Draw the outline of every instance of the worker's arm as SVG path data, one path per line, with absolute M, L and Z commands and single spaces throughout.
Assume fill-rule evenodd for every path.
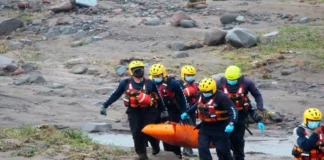
M 319 137 L 318 134 L 314 133 L 308 138 L 305 136 L 304 132 L 305 132 L 304 128 L 300 127 L 299 126 L 296 130 L 296 134 L 298 135 L 297 143 L 300 148 L 304 151 L 309 151 L 315 147 Z
M 260 110 L 264 110 L 263 101 L 262 95 L 261 94 L 255 85 L 254 82 L 246 78 L 244 79 L 247 86 L 247 89 L 251 94 L 254 98 L 256 103 L 257 103 L 257 108 Z
M 192 105 L 190 109 L 186 111 L 187 114 L 191 114 L 195 112 L 197 110 L 197 106 L 198 102 L 196 102 L 193 106 Z
M 224 94 L 223 97 L 223 99 L 221 103 L 222 108 L 223 108 L 228 111 L 228 113 L 230 117 L 230 122 L 236 123 L 238 119 L 238 112 L 236 107 L 234 107 L 234 105 L 232 101 Z
M 103 104 L 104 107 L 107 108 L 109 107 L 107 106 L 109 106 L 121 97 L 124 92 L 127 85 L 129 84 L 127 82 L 128 80 L 129 79 L 120 81 L 119 85 L 116 88 Z
M 171 81 L 172 88 L 172 92 L 174 92 L 176 96 L 176 100 L 178 101 L 180 109 L 182 113 L 186 111 L 188 107 L 187 106 L 187 100 L 184 94 L 180 84 L 178 81 L 174 80 Z

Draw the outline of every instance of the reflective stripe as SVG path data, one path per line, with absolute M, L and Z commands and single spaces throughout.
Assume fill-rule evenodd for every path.
M 229 119 L 228 111 L 226 110 L 219 110 L 218 111 L 217 106 L 215 106 L 214 99 L 216 97 L 212 97 L 208 102 L 204 104 L 202 101 L 202 96 L 200 96 L 198 102 L 197 106 L 198 118 L 205 122 L 212 122 L 221 121 Z

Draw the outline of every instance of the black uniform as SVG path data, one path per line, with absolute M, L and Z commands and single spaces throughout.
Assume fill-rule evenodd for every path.
M 243 109 L 238 111 L 239 117 L 238 121 L 234 126 L 234 130 L 231 134 L 231 147 L 233 151 L 234 157 L 235 160 L 243 160 L 245 159 L 244 148 L 245 142 L 244 138 L 246 125 L 247 123 L 248 115 L 250 115 L 256 122 L 260 122 L 262 119 L 257 115 L 255 111 L 251 105 L 249 99 L 241 104 L 240 107 L 243 107 Z M 235 85 L 230 85 L 228 84 L 226 79 L 222 78 L 217 82 L 217 86 L 218 90 L 223 91 L 224 91 L 224 85 L 229 93 L 232 94 L 236 94 L 240 88 L 241 86 L 243 89 L 242 91 L 246 98 L 247 98 L 249 91 L 255 99 L 257 106 L 258 109 L 263 110 L 263 102 L 262 97 L 259 91 L 256 87 L 254 83 L 250 79 L 243 77 L 242 77 L 238 79 L 238 83 Z M 238 99 L 232 98 L 233 103 L 235 104 Z M 243 103 L 246 103 L 247 107 L 245 109 L 243 105 Z
M 118 86 L 103 105 L 106 108 L 116 101 L 118 99 L 127 91 L 129 87 L 129 83 L 131 83 L 132 87 L 138 90 L 142 90 L 145 84 L 147 94 L 156 93 L 157 97 L 158 95 L 157 101 L 157 105 L 146 108 L 134 108 L 128 107 L 126 112 L 128 116 L 129 125 L 131 130 L 134 141 L 134 145 L 136 153 L 141 156 L 142 155 L 146 155 L 146 143 L 148 139 L 154 151 L 155 150 L 160 150 L 159 145 L 159 141 L 153 138 L 142 133 L 141 130 L 148 124 L 152 124 L 157 123 L 160 112 L 166 110 L 165 106 L 158 92 L 155 82 L 148 79 L 144 79 L 141 83 L 136 83 L 133 78 L 129 78 L 121 81 Z

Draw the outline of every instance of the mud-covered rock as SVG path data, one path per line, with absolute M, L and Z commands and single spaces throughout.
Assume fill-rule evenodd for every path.
M 192 20 L 183 19 L 185 20 L 180 20 L 180 26 L 184 28 L 194 28 L 196 26 L 196 22 Z
M 26 83 L 31 84 L 33 83 L 38 84 L 44 84 L 46 82 L 45 78 L 41 75 L 33 75 L 29 76 L 26 80 Z
M 178 51 L 182 50 L 185 46 L 183 41 L 174 41 L 170 44 L 170 48 L 174 51 Z
M 257 35 L 251 31 L 247 29 L 241 28 L 235 28 L 227 32 L 227 34 L 225 38 L 227 43 L 228 43 L 235 47 L 243 47 L 248 48 L 253 46 L 257 44 L 258 40 L 259 40 Z
M 209 46 L 221 44 L 225 42 L 225 37 L 227 33 L 226 31 L 218 28 L 213 28 L 209 30 L 205 33 L 204 41 L 204 45 L 205 44 Z
M 26 83 L 26 78 L 22 78 L 17 80 L 13 83 L 16 85 L 21 85 Z
M 190 20 L 192 19 L 187 15 L 186 14 L 185 12 L 181 11 L 177 11 L 177 13 L 176 11 L 170 19 L 170 24 L 173 26 L 178 26 L 180 25 L 180 21 L 185 19 Z
M 34 65 L 35 64 L 30 63 L 26 63 L 22 65 L 21 68 L 24 69 L 25 74 L 26 73 L 34 71 L 36 69 Z
M 83 66 L 76 66 L 76 68 L 75 66 L 73 70 L 72 68 L 72 72 L 75 74 L 82 74 L 86 72 L 88 68 L 89 67 Z
M 112 125 L 107 123 L 97 123 L 87 122 L 83 124 L 82 127 L 82 131 L 85 132 L 106 132 L 112 129 Z
M 6 20 L 5 20 L 0 23 L 0 36 L 2 35 L 9 34 L 14 31 L 18 29 L 19 28 L 23 27 L 24 25 L 23 21 L 17 18 L 11 18 Z
M 226 14 L 220 17 L 220 19 L 221 23 L 224 24 L 228 24 L 232 23 L 236 21 L 236 18 L 240 15 L 234 14 Z
M 155 18 L 151 18 L 146 20 L 144 23 L 146 26 L 156 26 L 162 24 L 162 22 L 160 18 L 156 17 Z

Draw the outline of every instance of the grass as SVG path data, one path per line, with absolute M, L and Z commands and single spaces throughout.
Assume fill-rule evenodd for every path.
M 8 50 L 7 46 L 2 42 L 0 42 L 0 54 L 3 54 L 7 52 Z
M 52 156 L 61 153 L 69 157 L 69 159 L 82 159 L 87 158 L 103 159 L 107 157 L 114 157 L 118 159 L 119 156 L 127 156 L 134 155 L 134 153 L 130 151 L 126 151 L 117 147 L 111 146 L 101 145 L 97 142 L 92 140 L 89 136 L 83 133 L 79 130 L 73 130 L 69 129 L 60 131 L 50 126 L 44 125 L 40 127 L 33 127 L 29 125 L 23 125 L 18 128 L 0 128 L 0 151 L 4 152 L 7 151 L 13 150 L 13 156 L 20 156 L 31 157 L 38 154 L 44 153 Z M 20 143 L 13 143 L 3 140 L 10 139 L 18 140 Z M 45 144 L 49 147 L 43 148 L 37 147 L 39 143 Z M 26 147 L 28 151 L 26 153 Z
M 279 29 L 279 35 L 272 37 L 265 37 L 261 36 L 265 33 L 258 33 L 260 41 L 256 47 L 248 48 L 244 48 L 236 49 L 232 47 L 228 47 L 221 52 L 225 56 L 222 58 L 234 60 L 233 64 L 237 65 L 242 68 L 243 71 L 246 71 L 252 68 L 252 61 L 261 61 L 265 59 L 268 59 L 276 55 L 281 51 L 285 51 L 289 50 L 296 51 L 303 53 L 310 53 L 313 57 L 317 59 L 315 67 L 318 68 L 324 68 L 324 32 L 322 28 L 317 28 L 309 26 L 284 26 Z M 253 58 L 249 55 L 254 52 L 258 53 L 259 57 Z

